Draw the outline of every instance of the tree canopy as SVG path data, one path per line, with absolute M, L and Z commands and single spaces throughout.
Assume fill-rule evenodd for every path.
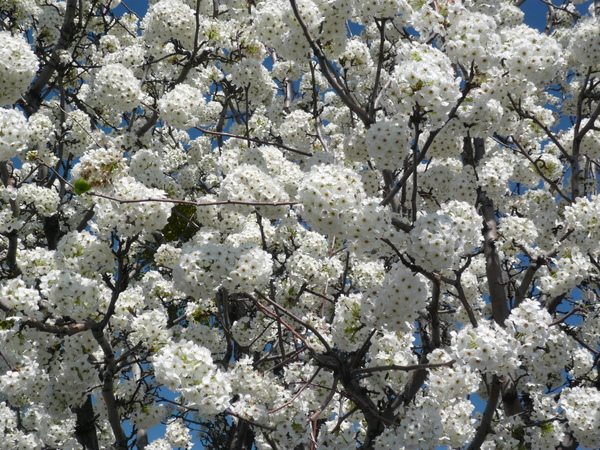
M 431 449 L 437 447 L 477 449 L 568 449 L 600 447 L 600 124 L 600 0 L 430 0 L 151 0 L 143 18 L 116 0 L 3 0 L 0 6 L 0 433 L 6 449 L 189 449 L 195 442 L 212 449 Z M 522 8 L 534 2 L 546 13 L 545 29 L 528 26 Z

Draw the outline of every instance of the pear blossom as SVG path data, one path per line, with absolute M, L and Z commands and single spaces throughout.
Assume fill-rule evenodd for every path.
M 2 31 L 0 34 L 0 99 L 0 106 L 4 107 L 18 100 L 33 80 L 38 69 L 38 61 L 28 42 L 21 36 L 12 34 L 8 31 Z
M 261 450 L 304 448 L 418 449 L 445 448 L 599 448 L 598 392 L 600 233 L 598 1 L 533 2 L 456 0 L 415 1 L 399 0 L 154 0 L 134 12 L 116 2 L 4 0 L 0 36 L 0 428 L 2 448 L 121 449 L 255 448 Z
M 0 161 L 4 161 L 9 160 L 16 156 L 25 149 L 29 137 L 29 133 L 27 127 L 27 122 L 24 116 L 17 109 L 0 109 Z

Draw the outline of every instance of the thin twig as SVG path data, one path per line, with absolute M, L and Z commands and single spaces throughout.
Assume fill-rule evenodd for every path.
M 194 127 L 199 131 L 203 133 L 214 135 L 222 137 L 227 137 L 244 140 L 252 142 L 263 145 L 269 145 L 284 149 L 294 153 L 309 157 L 313 156 L 312 153 L 302 151 L 279 143 L 261 140 L 259 139 L 222 132 L 214 131 L 199 127 Z
M 399 365 L 390 365 L 369 367 L 369 368 L 356 369 L 352 371 L 352 375 L 378 372 L 391 370 L 406 371 L 406 372 L 411 371 L 423 369 L 429 369 L 443 367 L 451 367 L 457 361 L 453 359 L 446 362 L 441 363 L 419 364 L 411 365 L 407 366 Z

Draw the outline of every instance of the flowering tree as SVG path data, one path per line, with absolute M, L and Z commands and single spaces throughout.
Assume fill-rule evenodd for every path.
M 0 429 L 3 449 L 190 449 L 194 435 L 210 448 L 268 449 L 363 448 L 571 449 L 600 446 L 600 196 L 598 190 L 600 147 L 600 0 L 547 2 L 547 26 L 542 33 L 524 24 L 523 1 L 434 0 L 430 2 L 399 0 L 153 0 L 145 17 L 115 12 L 119 2 L 88 0 L 5 0 L 0 15 Z M 159 439 L 148 438 L 155 426 L 162 431 Z

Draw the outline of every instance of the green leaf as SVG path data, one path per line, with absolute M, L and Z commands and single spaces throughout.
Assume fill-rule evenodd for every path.
M 88 181 L 82 178 L 79 178 L 74 184 L 74 190 L 77 195 L 80 195 L 90 190 L 92 186 L 91 185 Z

